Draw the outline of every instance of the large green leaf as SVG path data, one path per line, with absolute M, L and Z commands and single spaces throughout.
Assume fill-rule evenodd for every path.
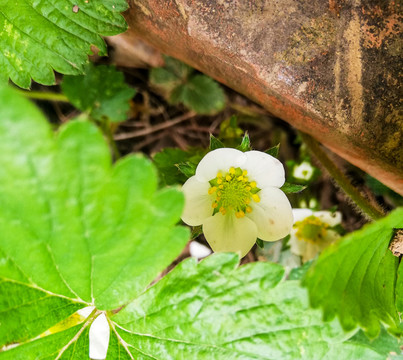
M 83 111 L 87 111 L 92 118 L 101 121 L 108 119 L 113 122 L 117 122 L 126 120 L 129 109 L 129 100 L 135 95 L 135 90 L 130 88 L 124 81 L 123 73 L 116 70 L 115 67 L 103 65 L 95 66 L 90 64 L 86 68 L 86 74 L 77 76 L 65 76 L 62 85 L 62 90 L 74 106 Z
M 336 314 L 340 319 L 342 326 L 346 329 L 352 329 L 358 324 L 372 337 L 377 336 L 380 330 L 380 321 L 395 329 L 400 324 L 395 304 L 395 285 L 398 260 L 388 248 L 395 227 L 403 227 L 403 208 L 399 208 L 386 217 L 346 236 L 323 252 L 314 265 L 308 270 L 304 283 L 309 289 L 311 303 L 314 307 L 323 306 L 325 320 L 332 319 Z
M 342 342 L 352 335 L 343 332 L 338 321 L 323 324 L 320 311 L 310 309 L 306 292 L 296 280 L 279 283 L 283 275 L 283 269 L 277 264 L 259 262 L 237 267 L 238 259 L 234 254 L 215 254 L 198 264 L 192 259 L 184 261 L 169 274 L 111 319 L 119 326 L 114 326 L 108 359 L 117 359 L 116 354 L 129 351 L 136 360 L 155 359 L 173 360 L 180 359 L 233 359 L 293 359 L 386 359 L 384 356 L 367 344 L 362 344 L 358 340 L 353 343 Z M 396 349 L 396 340 L 391 339 L 391 350 Z M 130 358 L 125 355 L 120 359 Z
M 127 303 L 141 293 L 158 274 L 168 266 L 181 251 L 190 236 L 186 228 L 175 226 L 183 208 L 183 195 L 175 189 L 157 190 L 156 173 L 150 161 L 139 155 L 127 157 L 112 165 L 110 152 L 102 135 L 92 123 L 83 121 L 73 121 L 64 126 L 55 136 L 41 114 L 29 101 L 21 98 L 8 88 L 0 87 L 0 232 L 0 346 L 33 338 L 81 308 L 92 304 L 103 310 L 113 310 Z
M 40 83 L 50 85 L 54 83 L 53 69 L 64 74 L 81 74 L 84 69 L 84 64 L 88 62 L 87 56 L 90 52 L 90 46 L 95 45 L 104 56 L 106 52 L 106 46 L 100 35 L 108 36 L 117 34 L 126 30 L 126 24 L 121 14 L 127 7 L 127 2 L 123 0 L 93 0 L 89 1 L 83 0 L 72 1 L 58 0 L 18 0 L 14 1 L 0 0 L 0 61 L 0 80 L 5 81 L 9 78 L 16 84 L 24 88 L 28 88 L 31 82 L 31 78 Z

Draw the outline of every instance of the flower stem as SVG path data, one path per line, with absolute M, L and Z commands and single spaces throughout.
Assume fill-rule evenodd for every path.
M 322 165 L 334 179 L 339 186 L 346 194 L 370 219 L 375 220 L 379 219 L 385 216 L 384 212 L 373 204 L 355 187 L 352 184 L 345 174 L 334 163 L 316 140 L 308 134 L 300 132 L 300 136 L 310 151 L 319 161 Z
M 33 99 L 41 100 L 54 101 L 65 102 L 69 102 L 69 100 L 65 95 L 57 93 L 49 92 L 32 91 L 28 91 L 16 89 L 19 93 L 26 97 Z

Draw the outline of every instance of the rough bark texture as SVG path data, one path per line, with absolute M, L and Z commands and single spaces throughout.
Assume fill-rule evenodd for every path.
M 326 146 L 403 195 L 403 117 L 399 108 L 400 60 L 402 18 L 398 1 L 321 0 L 304 1 L 292 0 L 133 0 L 126 15 L 130 28 L 128 35 L 138 36 L 165 53 L 180 59 L 259 103 L 275 115 L 303 131 L 312 135 Z

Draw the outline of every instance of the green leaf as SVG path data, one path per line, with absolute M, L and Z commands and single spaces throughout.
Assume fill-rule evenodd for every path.
M 395 284 L 398 259 L 394 257 L 388 247 L 394 227 L 403 227 L 403 208 L 399 208 L 386 217 L 374 223 L 365 226 L 360 230 L 349 234 L 331 246 L 322 253 L 315 264 L 308 271 L 303 284 L 309 288 L 311 304 L 315 307 L 322 306 L 324 313 L 324 319 L 329 320 L 337 314 L 344 329 L 353 329 L 358 323 L 370 337 L 375 337 L 379 334 L 381 321 L 396 330 L 399 320 L 395 305 Z
M 171 57 L 164 55 L 164 58 L 165 64 L 164 68 L 179 79 L 184 80 L 186 80 L 187 77 L 194 72 L 194 69 L 186 64 L 172 57 Z
M 153 158 L 155 164 L 159 172 L 161 181 L 164 185 L 183 184 L 187 180 L 187 176 L 183 174 L 177 164 L 183 164 L 187 162 L 190 158 L 191 154 L 187 152 L 180 149 L 166 148 L 160 152 L 155 154 Z
M 73 301 L 62 297 L 53 295 L 46 292 L 9 279 L 0 279 L 0 320 L 2 324 L 7 324 L 7 326 L 0 326 L 0 347 L 15 341 L 21 342 L 29 340 L 33 334 L 41 334 L 55 324 L 70 316 L 73 313 L 83 307 L 82 303 Z M 41 321 L 38 321 L 38 314 L 42 314 Z
M 194 69 L 176 59 L 165 56 L 165 66 L 162 68 L 155 68 L 150 71 L 150 84 L 160 90 L 170 103 L 175 104 L 183 103 L 185 106 L 199 114 L 213 114 L 223 109 L 225 105 L 225 97 L 224 92 L 220 86 L 212 79 L 204 75 L 193 75 Z
M 158 68 L 154 68 L 150 70 L 150 80 L 151 86 L 155 88 L 161 92 L 164 97 L 169 98 L 174 90 L 179 88 L 181 84 L 186 83 L 187 79 L 194 71 L 194 69 L 178 60 L 168 56 L 164 56 L 165 63 L 164 67 Z M 177 103 L 181 102 L 180 98 Z
M 223 109 L 225 105 L 225 96 L 221 87 L 212 79 L 204 75 L 194 75 L 187 82 L 175 88 L 172 92 L 170 98 L 171 103 L 175 104 L 182 103 L 189 108 L 200 114 L 213 114 Z
M 0 360 L 35 360 L 39 359 L 48 360 L 58 359 L 62 360 L 73 359 L 88 359 L 89 338 L 88 334 L 89 330 L 88 324 L 86 324 L 76 326 L 58 333 L 34 340 L 18 346 L 7 351 L 0 352 Z
M 283 186 L 280 189 L 287 194 L 290 193 L 299 193 L 303 191 L 303 190 L 307 188 L 307 186 L 303 185 L 293 184 L 286 182 L 285 182 Z
M 127 9 L 127 4 L 125 0 L 108 1 L 92 1 L 78 0 L 74 2 L 67 2 L 63 0 L 45 1 L 23 0 L 10 1 L 6 0 L 0 0 L 0 28 L 3 29 L 0 39 L 0 77 L 3 82 L 9 78 L 20 87 L 29 88 L 32 79 L 47 86 L 55 83 L 53 69 L 64 74 L 80 74 L 84 72 L 84 65 L 89 62 L 87 56 L 90 52 L 90 46 L 95 45 L 102 55 L 106 55 L 106 46 L 100 35 L 107 36 L 115 35 L 122 32 L 126 29 L 126 24 L 120 13 Z
M 280 144 L 275 145 L 277 146 L 272 147 L 264 152 L 276 158 L 278 157 L 279 150 L 280 148 Z
M 112 355 L 122 351 L 124 343 L 134 359 L 218 359 L 244 360 L 257 359 L 310 359 L 386 359 L 376 351 L 359 343 L 342 343 L 352 335 L 342 331 L 338 322 L 322 323 L 320 311 L 309 309 L 306 291 L 295 281 L 280 282 L 283 275 L 282 267 L 274 263 L 259 262 L 237 267 L 238 259 L 235 254 L 215 254 L 198 263 L 193 259 L 185 260 L 170 273 L 112 318 L 115 323 L 109 359 L 113 359 Z
M 108 119 L 113 122 L 117 122 L 126 120 L 129 109 L 129 100 L 135 95 L 135 90 L 131 88 L 125 83 L 123 73 L 119 72 L 112 66 L 101 65 L 97 66 L 90 64 L 85 69 L 85 75 L 75 76 L 65 76 L 62 83 L 62 89 L 65 94 L 73 105 L 82 111 L 89 112 L 90 116 L 96 120 L 102 121 Z
M 224 148 L 225 146 L 219 139 L 214 136 L 215 135 L 210 134 L 210 142 L 209 147 L 210 151 L 215 150 L 219 148 Z
M 177 166 L 181 173 L 182 173 L 187 177 L 185 178 L 189 178 L 194 175 L 195 175 L 196 167 L 196 165 L 195 164 L 187 163 L 180 163 L 182 164 L 178 164 Z
M 112 166 L 109 149 L 100 131 L 89 121 L 72 121 L 63 126 L 55 137 L 50 126 L 32 103 L 16 94 L 12 89 L 0 87 L 0 98 L 4 104 L 0 109 L 0 222 L 0 250 L 0 345 L 32 339 L 81 308 L 91 305 L 103 310 L 114 310 L 138 296 L 179 254 L 190 237 L 187 228 L 175 226 L 183 209 L 183 195 L 175 189 L 158 190 L 156 173 L 150 161 L 139 155 L 128 156 Z M 20 359 L 35 359 L 34 355 L 25 357 L 26 349 L 37 346 L 47 347 L 47 337 L 10 350 L 15 355 L 0 355 Z M 68 339 L 54 342 L 58 352 Z M 66 347 L 64 357 L 71 351 Z M 84 358 L 80 356 L 71 355 L 71 358 Z
M 370 340 L 365 334 L 362 330 L 356 333 L 352 338 L 348 340 L 348 343 L 351 343 L 363 346 L 365 346 L 374 350 L 386 359 L 395 359 L 394 357 L 390 357 L 393 353 L 397 354 L 401 354 L 401 351 L 398 340 L 387 332 L 382 326 L 380 334 L 376 339 Z
M 164 56 L 165 66 L 160 68 L 155 68 L 151 69 L 150 74 L 150 80 L 151 84 L 164 87 L 166 90 L 170 91 L 181 83 L 186 81 L 187 77 L 194 71 L 191 67 L 172 57 Z
M 295 268 L 292 269 L 289 274 L 288 279 L 291 280 L 299 280 L 303 278 L 308 270 L 312 264 L 312 261 L 307 261 L 307 262 L 302 265 L 302 266 Z

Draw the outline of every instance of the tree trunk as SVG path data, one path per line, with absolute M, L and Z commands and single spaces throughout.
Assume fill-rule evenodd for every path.
M 302 131 L 310 134 L 330 149 L 403 195 L 403 120 L 399 103 L 400 40 L 399 36 L 402 24 L 398 3 L 393 1 L 323 0 L 301 1 L 289 0 L 133 0 L 125 15 L 130 27 L 128 35 L 141 38 L 162 52 L 181 60 L 259 103 L 275 115 Z

